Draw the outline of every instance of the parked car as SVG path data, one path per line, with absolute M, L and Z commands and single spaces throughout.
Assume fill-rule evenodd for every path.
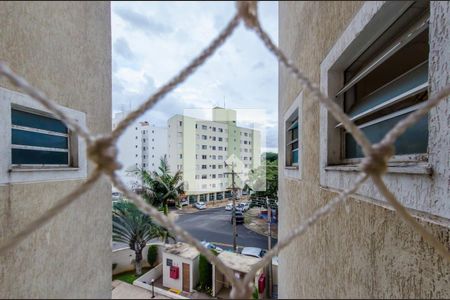
M 249 204 L 245 202 L 241 202 L 243 203 L 238 204 L 236 208 L 239 211 L 244 212 L 248 210 L 249 208 Z
M 203 202 L 199 201 L 201 202 L 196 202 L 194 206 L 198 209 L 201 210 L 206 209 L 206 205 L 205 202 Z
M 241 208 L 242 208 L 243 213 L 244 212 L 248 210 L 249 210 L 250 206 L 251 205 L 247 202 L 243 202 L 241 203 L 240 204 Z
M 233 209 L 233 205 L 231 202 L 229 203 L 225 206 L 225 210 L 227 211 L 231 211 Z
M 119 192 L 112 192 L 112 200 L 115 201 L 120 200 L 120 196 L 121 196 Z
M 235 213 L 236 217 L 236 224 L 244 223 L 244 217 L 242 212 L 237 210 L 236 211 Z M 233 224 L 233 214 L 231 214 L 231 224 Z
M 206 241 L 202 241 L 201 243 L 208 249 L 211 249 L 217 251 L 219 253 L 224 251 L 223 249 L 211 243 Z
M 183 198 L 180 202 L 181 207 L 182 206 L 186 206 L 189 205 L 189 201 L 186 197 L 184 200 Z
M 244 247 L 241 252 L 242 256 L 243 255 L 254 257 L 261 258 L 265 255 L 266 252 L 267 251 L 260 248 L 254 247 Z

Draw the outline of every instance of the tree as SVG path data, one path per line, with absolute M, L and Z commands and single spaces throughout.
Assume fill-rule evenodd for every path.
M 160 209 L 167 215 L 168 213 L 168 202 L 171 201 L 179 202 L 180 198 L 184 193 L 182 173 L 180 170 L 171 175 L 171 174 L 166 155 L 160 159 L 159 171 L 149 172 L 145 170 L 140 170 L 140 174 L 142 181 L 142 188 L 141 193 L 148 203 Z M 167 230 L 165 233 L 164 241 L 166 244 L 171 236 Z
M 256 169 L 251 171 L 249 175 L 249 186 L 255 193 L 255 197 L 268 197 L 273 199 L 277 199 L 278 183 L 278 161 L 276 160 L 274 161 L 266 161 L 266 165 L 261 166 Z
M 113 212 L 112 216 L 113 228 L 113 241 L 125 243 L 135 252 L 135 271 L 138 276 L 142 274 L 142 251 L 148 242 L 152 239 L 161 235 L 162 228 L 154 223 L 150 217 L 142 212 L 132 203 L 123 201 L 120 201 L 113 204 Z
M 147 257 L 147 261 L 152 268 L 157 261 L 158 255 L 158 247 L 155 245 L 150 245 L 148 250 Z
M 273 162 L 278 160 L 278 154 L 273 152 L 265 152 L 267 153 L 263 153 L 262 157 L 266 156 L 265 157 L 265 160 L 268 162 Z

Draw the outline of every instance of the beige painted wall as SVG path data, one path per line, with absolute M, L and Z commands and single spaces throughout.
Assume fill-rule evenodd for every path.
M 363 201 L 350 198 L 349 203 L 350 214 L 342 207 L 313 226 L 279 255 L 279 298 L 311 297 L 315 298 L 344 297 L 378 298 L 425 297 L 450 297 L 450 264 L 443 261 L 422 239 L 397 217 L 392 210 Z M 319 83 L 320 77 L 320 64 L 363 2 L 279 2 L 279 44 L 285 52 L 314 82 Z M 280 238 L 332 198 L 336 194 L 320 187 L 319 174 L 319 104 L 305 93 L 303 105 L 303 120 L 302 124 L 303 152 L 302 180 L 285 178 L 282 171 L 279 175 L 280 203 Z M 283 120 L 284 114 L 300 91 L 300 86 L 287 72 L 284 68 L 280 66 L 279 77 L 279 120 Z M 448 228 L 422 221 L 420 221 L 444 243 L 449 244 L 450 236 Z M 284 151 L 280 150 L 279 169 L 283 170 Z M 282 146 L 282 135 L 278 142 Z
M 86 113 L 88 127 L 95 134 L 111 132 L 111 49 L 110 4 L 106 2 L 36 2 L 30 3 L 0 2 L 0 59 L 7 62 L 11 68 L 60 104 Z M 0 258 L 0 297 L 13 298 L 87 298 L 109 298 L 111 294 L 111 185 L 104 179 L 43 228 L 31 235 L 15 249 Z M 61 197 L 77 187 L 82 181 L 75 180 L 6 185 L 0 187 L 0 239 L 4 239 L 47 210 Z M 0 79 L 0 87 L 18 90 L 4 79 Z M 88 174 L 92 169 L 92 164 L 88 163 Z

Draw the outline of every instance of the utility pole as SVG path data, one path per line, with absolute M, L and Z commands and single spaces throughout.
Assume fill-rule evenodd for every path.
M 272 247 L 271 227 L 272 212 L 271 208 L 269 204 L 269 200 L 267 196 L 266 197 L 266 203 L 268 211 L 267 217 L 268 215 L 268 222 L 267 220 L 268 226 L 268 251 L 270 251 Z M 269 271 L 268 282 L 269 286 L 268 288 L 269 298 L 272 298 L 272 290 L 273 286 L 272 279 L 273 281 L 272 271 L 273 273 L 272 264 L 272 260 L 269 264 Z
M 235 180 L 234 163 L 231 164 L 232 171 L 230 172 L 225 172 L 224 174 L 226 175 L 231 174 L 232 176 L 232 194 L 233 206 L 232 210 L 233 226 L 233 250 L 236 254 L 237 250 L 237 235 L 236 216 L 236 191 Z M 224 163 L 226 168 L 229 165 L 225 162 Z

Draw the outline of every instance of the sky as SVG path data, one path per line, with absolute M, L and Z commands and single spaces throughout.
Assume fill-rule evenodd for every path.
M 156 1 L 154 2 L 112 2 L 112 57 L 113 113 L 134 109 L 190 62 L 224 28 L 235 12 L 235 2 L 170 2 Z M 238 110 L 238 125 L 263 129 L 266 141 L 262 151 L 277 151 L 278 65 L 276 60 L 264 47 L 256 35 L 241 24 L 234 33 L 218 51 L 186 81 L 165 97 L 140 119 L 162 127 L 167 126 L 167 120 L 175 114 L 188 114 L 193 111 L 205 113 L 195 117 L 210 118 L 210 109 L 217 106 Z M 278 36 L 278 6 L 276 2 L 260 2 L 258 8 L 261 24 L 276 43 Z

